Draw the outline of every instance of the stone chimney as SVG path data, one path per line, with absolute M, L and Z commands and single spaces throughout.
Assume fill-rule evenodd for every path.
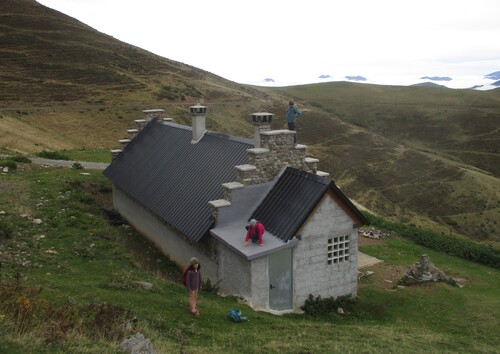
M 192 139 L 191 143 L 195 144 L 201 139 L 206 131 L 206 111 L 207 107 L 203 106 L 199 103 L 194 106 L 190 106 L 190 110 L 192 117 Z
M 252 123 L 254 126 L 254 134 L 255 148 L 261 148 L 261 142 L 260 133 L 266 131 L 271 131 L 271 125 L 273 117 L 273 113 L 261 112 L 251 114 Z
M 142 111 L 144 114 L 144 119 L 147 121 L 149 121 L 153 119 L 160 119 L 165 111 L 164 109 L 148 109 Z

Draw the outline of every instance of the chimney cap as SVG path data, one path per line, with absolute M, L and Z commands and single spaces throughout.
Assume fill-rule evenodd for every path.
M 202 105 L 199 103 L 198 103 L 195 105 L 190 107 L 190 112 L 193 114 L 205 114 L 206 112 L 207 107 Z
M 261 124 L 270 124 L 272 121 L 274 114 L 266 112 L 257 112 L 251 114 L 251 118 L 253 123 L 258 125 Z

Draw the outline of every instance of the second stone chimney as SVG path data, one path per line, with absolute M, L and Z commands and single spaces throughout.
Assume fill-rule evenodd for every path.
M 260 133 L 266 131 L 271 131 L 271 125 L 273 117 L 273 113 L 261 112 L 251 114 L 252 123 L 254 126 L 254 134 L 255 148 L 260 148 L 261 146 Z
M 199 104 L 190 107 L 190 111 L 192 116 L 192 139 L 191 143 L 194 144 L 198 142 L 203 136 L 206 131 L 206 111 L 207 107 L 204 106 Z

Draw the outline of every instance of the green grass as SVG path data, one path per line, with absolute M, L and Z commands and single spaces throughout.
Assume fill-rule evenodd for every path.
M 331 315 L 317 317 L 295 314 L 279 316 L 253 311 L 233 297 L 224 298 L 205 292 L 200 293 L 199 307 L 203 315 L 197 319 L 188 314 L 187 294 L 180 283 L 180 271 L 129 226 L 113 226 L 100 208 L 109 207 L 111 192 L 110 184 L 99 171 L 91 171 L 90 175 L 82 175 L 79 170 L 41 168 L 31 165 L 22 165 L 15 172 L 2 177 L 0 199 L 1 221 L 13 229 L 12 238 L 0 237 L 2 264 L 0 271 L 0 284 L 13 284 L 17 272 L 26 288 L 42 286 L 39 299 L 65 311 L 106 303 L 130 310 L 137 318 L 137 329 L 151 340 L 158 353 L 184 352 L 191 353 L 330 353 L 339 351 L 357 353 L 459 353 L 495 353 L 500 343 L 497 331 L 500 306 L 500 271 L 418 246 L 404 239 L 391 238 L 361 249 L 367 253 L 385 260 L 384 264 L 373 267 L 375 275 L 359 279 L 359 299 L 347 309 L 347 316 Z M 26 332 L 17 335 L 12 313 L 0 303 L 0 347 L 11 353 L 88 353 L 97 352 L 118 353 L 121 337 L 111 340 L 93 336 L 92 331 L 80 329 L 75 333 L 67 333 L 64 342 L 45 342 L 54 336 L 54 319 L 34 318 Z M 418 260 L 422 253 L 427 253 L 435 265 L 453 277 L 463 278 L 464 289 L 444 284 L 436 284 L 394 289 L 385 281 Z M 234 306 L 239 307 L 250 321 L 238 325 L 223 319 L 228 310 Z M 155 285 L 150 292 L 137 286 L 137 281 L 147 281 Z
M 111 163 L 111 154 L 110 150 L 104 149 L 80 149 L 78 150 L 71 150 L 49 151 L 43 151 L 36 154 L 38 156 L 43 158 L 59 160 L 69 160 L 86 162 Z
M 70 160 L 77 161 L 89 162 L 110 163 L 111 161 L 111 154 L 110 150 L 106 149 L 85 149 L 81 150 L 67 150 L 63 152 L 70 157 Z

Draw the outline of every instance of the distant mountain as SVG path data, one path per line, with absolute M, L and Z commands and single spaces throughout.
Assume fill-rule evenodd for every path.
M 367 81 L 367 79 L 365 77 L 361 76 L 345 76 L 345 78 L 351 81 Z
M 409 86 L 426 87 L 437 87 L 446 88 L 446 86 L 437 84 L 432 82 L 422 82 L 424 83 L 419 83 L 411 85 Z
M 485 75 L 485 78 L 495 80 L 499 80 L 500 78 L 500 71 L 498 71 Z M 498 86 L 497 84 L 496 86 Z
M 317 78 L 323 79 L 327 79 L 332 77 L 329 75 L 321 75 Z
M 495 82 L 490 85 L 496 86 L 500 86 L 500 80 L 499 80 Z
M 431 76 L 424 76 L 419 79 L 435 81 L 451 81 L 452 79 L 453 78 L 447 77 L 443 77 L 435 76 L 429 77 Z
M 270 78 L 266 78 L 265 77 L 264 82 L 271 83 L 272 82 L 273 83 L 276 81 L 274 79 Z

